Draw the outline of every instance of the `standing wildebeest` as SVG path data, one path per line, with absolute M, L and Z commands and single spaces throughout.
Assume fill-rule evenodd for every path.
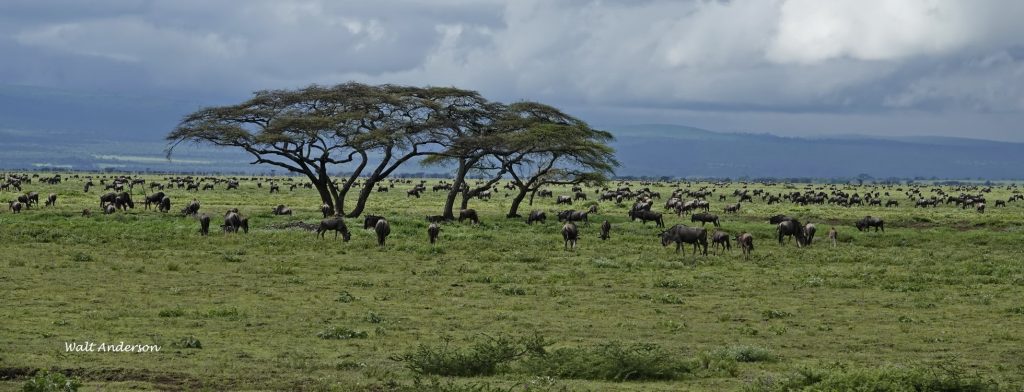
M 678 224 L 659 234 L 663 246 L 668 246 L 671 242 L 676 242 L 676 253 L 680 252 L 682 247 L 682 243 L 686 243 L 693 244 L 693 254 L 696 254 L 699 245 L 703 247 L 702 254 L 706 256 L 708 244 L 707 237 L 707 230 L 703 228 L 697 228 Z
M 895 200 L 888 200 L 885 205 L 885 207 L 897 207 L 899 206 L 899 202 Z
M 27 195 L 19 195 L 17 198 L 17 202 L 19 202 L 24 208 L 29 209 L 31 208 L 31 204 Z
M 536 210 L 532 210 L 527 219 L 526 223 L 532 225 L 533 222 L 537 222 L 544 223 L 546 220 L 546 214 L 542 211 Z
M 837 244 L 837 238 L 838 234 L 835 228 L 833 227 L 832 226 L 828 234 L 828 237 L 830 241 L 833 248 L 835 248 Z
M 601 228 L 600 239 L 605 240 L 609 239 L 610 237 L 611 224 L 608 220 L 604 220 L 601 226 Z
M 390 234 L 391 230 L 389 222 L 385 218 L 380 218 L 375 224 L 374 228 L 377 238 L 379 246 L 384 247 L 387 236 Z
M 347 242 L 350 240 L 350 233 L 342 218 L 338 216 L 322 220 L 317 230 L 317 235 L 322 238 L 325 232 L 331 230 L 335 231 L 335 240 L 339 232 L 341 233 L 344 241 Z
M 784 238 L 791 236 L 795 238 L 798 247 L 802 247 L 805 241 L 803 227 L 800 222 L 794 219 L 795 220 L 788 220 L 780 222 L 777 226 L 778 239 L 779 245 L 784 245 Z
M 271 212 L 275 215 L 292 215 L 293 211 L 289 208 L 282 204 L 277 205 Z
M 431 223 L 428 227 L 427 231 L 430 244 L 434 245 L 438 237 L 441 230 L 440 226 L 436 223 Z
M 475 209 L 464 209 L 459 212 L 458 222 L 462 223 L 461 222 L 465 219 L 469 219 L 472 224 L 476 225 L 480 223 L 478 215 Z
M 269 193 L 273 193 L 277 192 L 280 193 L 280 189 L 278 184 L 274 183 L 272 183 L 269 188 Z
M 729 234 L 722 231 L 716 230 L 712 235 L 712 249 L 716 255 L 718 247 L 722 248 L 723 252 L 727 250 L 731 252 L 731 247 Z
M 653 221 L 656 223 L 656 227 L 665 227 L 662 213 L 655 212 L 642 210 L 632 210 L 628 213 L 632 221 L 636 221 L 634 220 L 640 219 L 645 226 L 647 221 Z
M 238 232 L 241 228 L 244 233 L 248 233 L 248 219 L 244 218 L 235 211 L 227 213 L 224 218 L 224 223 L 221 228 L 226 232 Z
M 326 218 L 332 215 L 334 215 L 334 209 L 329 205 L 325 203 L 320 206 L 320 209 L 323 215 L 323 218 Z
M 741 203 L 737 203 L 733 205 L 729 205 L 725 207 L 724 208 L 724 212 L 729 213 L 738 213 L 741 207 Z
M 884 220 L 870 216 L 867 216 L 859 220 L 855 223 L 855 227 L 860 231 L 868 230 L 869 228 L 874 227 L 876 232 L 880 229 L 884 232 Z
M 563 226 L 561 231 L 563 238 L 566 250 L 570 250 L 570 243 L 572 249 L 575 249 L 579 234 L 577 226 L 572 222 L 566 222 Z
M 367 229 L 376 228 L 377 222 L 384 219 L 384 217 L 370 214 L 365 217 L 363 226 L 364 230 Z
M 736 237 L 737 242 L 743 252 L 745 258 L 750 255 L 754 248 L 753 242 L 753 238 L 751 234 L 746 232 L 743 232 Z
M 186 205 L 181 211 L 183 215 L 189 216 L 190 215 L 196 215 L 200 208 L 200 203 L 195 199 L 194 199 Z
M 29 208 L 33 205 L 39 206 L 38 205 L 39 201 L 39 196 L 38 192 L 29 192 L 27 196 L 28 200 L 27 205 Z
M 209 234 L 210 218 L 207 214 L 201 214 L 198 218 L 200 225 L 200 229 L 199 231 L 202 236 L 206 236 Z
M 171 209 L 171 198 L 168 196 L 164 196 L 161 200 L 158 207 L 160 212 L 166 213 L 170 211 Z
M 414 188 L 414 189 L 407 191 L 407 196 L 415 196 L 416 198 L 420 198 L 420 188 Z
M 13 201 L 9 202 L 9 209 L 14 213 L 20 213 L 22 208 L 22 203 L 18 201 Z
M 159 206 L 165 195 L 164 192 L 157 192 L 153 194 L 144 197 L 144 207 L 147 211 L 151 205 L 155 205 Z
M 784 215 L 776 215 L 769 217 L 769 223 L 772 224 L 778 224 L 784 221 L 792 220 L 793 219 L 789 217 Z
M 589 225 L 589 220 L 588 218 L 589 212 L 585 212 L 572 210 L 567 210 L 565 211 L 559 212 L 558 217 L 559 221 L 575 222 L 582 221 L 587 225 Z
M 691 222 L 696 222 L 700 221 L 702 224 L 702 226 L 710 221 L 716 227 L 720 227 L 718 216 L 713 214 L 705 213 L 696 213 L 691 216 Z
M 104 208 L 104 214 L 112 214 L 116 212 L 118 210 L 117 209 L 114 204 L 107 204 Z
M 984 213 L 985 207 L 986 207 L 985 203 L 978 203 L 976 207 L 978 213 Z
M 804 232 L 805 244 L 809 246 L 812 245 L 813 241 L 816 231 L 816 227 L 813 223 L 809 223 L 804 226 Z
M 571 205 L 573 200 L 571 196 L 564 195 L 562 196 L 558 196 L 556 199 L 556 205 L 559 204 L 567 204 Z
M 45 203 L 46 206 L 55 206 L 57 199 L 57 194 L 53 193 L 50 193 Z

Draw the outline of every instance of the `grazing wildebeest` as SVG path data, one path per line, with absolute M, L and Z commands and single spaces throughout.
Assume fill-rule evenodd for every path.
M 27 196 L 28 200 L 27 203 L 27 207 L 31 208 L 32 204 L 38 206 L 39 200 L 39 196 L 38 192 L 34 192 L 29 192 Z
M 544 223 L 546 220 L 546 216 L 545 212 L 537 210 L 532 210 L 527 219 L 526 223 L 532 225 L 533 222 L 537 222 Z
M 705 213 L 696 213 L 691 216 L 691 222 L 701 222 L 702 226 L 710 221 L 716 227 L 720 227 L 718 216 L 713 214 Z
M 885 207 L 898 207 L 899 205 L 898 201 L 894 200 L 888 200 L 885 205 Z
M 633 222 L 638 219 L 642 220 L 642 224 L 646 224 L 647 221 L 653 221 L 656 223 L 656 227 L 665 227 L 662 213 L 642 210 L 632 210 L 629 212 L 629 216 Z
M 447 220 L 445 218 L 443 215 L 429 215 L 431 216 L 426 216 L 426 221 L 430 223 L 441 223 Z
M 117 195 L 117 194 L 113 192 L 109 192 L 109 193 L 104 194 L 99 197 L 99 202 L 100 200 L 99 207 L 103 209 L 105 205 L 109 204 L 113 204 Z
M 462 223 L 461 222 L 465 219 L 469 219 L 472 224 L 476 225 L 480 223 L 478 215 L 475 209 L 464 209 L 459 212 L 458 222 Z
M 573 200 L 571 196 L 564 195 L 562 196 L 558 196 L 556 199 L 556 205 L 559 204 L 566 204 L 571 205 Z
M 753 238 L 751 234 L 746 232 L 743 232 L 736 237 L 737 242 L 743 252 L 745 258 L 750 255 L 754 248 L 753 242 Z
M 9 202 L 9 209 L 14 213 L 20 213 L 22 209 L 22 203 L 18 201 L 13 201 Z
M 572 249 L 575 249 L 579 234 L 577 226 L 572 222 L 566 222 L 563 226 L 561 231 L 563 238 L 566 250 L 570 250 L 570 243 Z
M 206 236 L 209 234 L 210 218 L 207 214 L 201 214 L 198 218 L 200 225 L 200 229 L 199 231 L 202 236 Z
M 812 223 L 807 223 L 804 227 L 804 231 L 805 245 L 811 246 L 816 232 L 816 226 Z
M 985 207 L 986 207 L 985 203 L 978 203 L 976 207 L 978 213 L 984 213 Z
M 733 205 L 729 205 L 725 207 L 724 208 L 724 212 L 729 213 L 736 213 L 740 211 L 741 205 L 740 203 L 737 203 Z
M 240 228 L 244 233 L 248 233 L 248 219 L 243 217 L 235 211 L 226 213 L 224 220 L 224 224 L 222 225 L 222 229 L 226 232 L 238 232 Z
M 731 251 L 730 237 L 728 233 L 722 231 L 716 230 L 712 235 L 712 249 L 716 255 L 718 247 L 722 248 L 723 252 L 727 250 Z
M 837 238 L 838 234 L 835 228 L 833 227 L 832 226 L 828 234 L 828 237 L 830 241 L 833 248 L 837 247 Z
M 775 215 L 770 217 L 769 218 L 769 223 L 772 224 L 778 224 L 784 221 L 791 220 L 793 219 L 789 217 L 784 215 Z
M 573 199 L 576 200 L 587 200 L 587 194 L 581 191 L 577 191 L 574 195 Z
M 588 218 L 589 212 L 585 212 L 572 210 L 567 210 L 558 213 L 558 221 L 576 222 L 583 221 L 587 225 L 589 225 L 589 220 Z
M 280 193 L 280 189 L 278 184 L 274 183 L 272 183 L 269 188 L 269 193 L 273 193 L 277 192 Z
M 415 196 L 416 198 L 420 198 L 420 188 L 414 188 L 414 189 L 407 191 L 407 197 L 410 196 Z
M 884 220 L 870 216 L 867 216 L 859 220 L 855 223 L 855 227 L 860 231 L 868 230 L 869 228 L 874 227 L 876 232 L 880 229 L 884 232 Z
M 131 196 L 128 192 L 123 191 L 118 193 L 114 199 L 114 204 L 119 208 L 125 211 L 130 208 L 134 208 L 134 203 Z
M 151 205 L 155 205 L 159 206 L 165 195 L 164 192 L 157 192 L 153 194 L 144 197 L 144 208 L 148 210 Z
M 661 238 L 661 242 L 664 247 L 673 242 L 676 242 L 676 253 L 680 252 L 682 247 L 682 243 L 686 243 L 693 244 L 693 254 L 695 255 L 699 246 L 703 246 L 702 254 L 706 256 L 708 244 L 707 237 L 707 230 L 703 228 L 690 227 L 679 224 L 658 234 Z
M 798 247 L 803 247 L 805 240 L 803 230 L 803 225 L 798 221 L 794 219 L 792 220 L 782 221 L 777 225 L 778 241 L 780 245 L 785 245 L 784 239 L 791 236 L 795 238 Z
M 608 220 L 604 220 L 601 226 L 601 228 L 600 239 L 605 240 L 609 239 L 610 237 L 611 224 Z
M 322 238 L 324 237 L 324 233 L 331 230 L 335 231 L 335 240 L 337 238 L 338 233 L 341 233 L 344 241 L 347 242 L 350 240 L 350 233 L 342 218 L 337 216 L 322 220 L 317 230 L 317 235 Z
M 367 229 L 376 228 L 377 222 L 384 219 L 384 217 L 370 214 L 364 217 L 364 224 L 363 226 L 364 230 Z
M 598 211 L 598 206 L 595 204 L 589 207 L 587 212 L 590 213 L 596 214 Z
M 57 194 L 53 193 L 50 193 L 45 203 L 46 206 L 55 206 L 57 199 Z
M 104 214 L 112 214 L 116 212 L 118 210 L 117 209 L 114 204 L 107 204 L 104 208 Z
M 436 223 L 431 223 L 428 227 L 427 231 L 430 244 L 434 245 L 438 237 L 441 230 L 440 226 Z
M 183 215 L 189 216 L 190 215 L 196 215 L 200 208 L 200 203 L 195 199 L 194 199 L 186 205 L 181 211 Z
M 19 195 L 17 198 L 17 202 L 19 202 L 24 208 L 29 209 L 31 208 L 31 204 L 27 195 Z
M 323 218 L 326 218 L 332 215 L 334 215 L 334 209 L 329 205 L 325 203 L 320 206 L 320 209 L 323 215 Z
M 384 247 L 387 236 L 390 234 L 391 230 L 389 222 L 383 218 L 379 218 L 375 224 L 374 228 L 377 238 L 379 246 Z
M 171 198 L 168 196 L 164 196 L 160 202 L 158 207 L 160 212 L 166 213 L 170 211 L 171 209 Z
M 277 205 L 271 212 L 275 215 L 292 215 L 293 211 L 289 208 L 282 204 Z

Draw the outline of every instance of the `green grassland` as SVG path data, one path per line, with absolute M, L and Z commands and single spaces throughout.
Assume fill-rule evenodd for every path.
M 653 223 L 629 222 L 626 206 L 602 201 L 574 251 L 564 251 L 552 199 L 538 199 L 532 208 L 548 211 L 548 223 L 529 226 L 520 219 L 505 219 L 510 199 L 501 190 L 489 201 L 473 200 L 470 206 L 481 212 L 482 225 L 445 223 L 438 246 L 428 245 L 424 216 L 439 213 L 444 193 L 426 191 L 421 199 L 406 197 L 407 183 L 371 197 L 366 213 L 385 215 L 393 226 L 387 247 L 378 248 L 372 231 L 362 229 L 361 220 L 347 219 L 353 240 L 317 239 L 312 232 L 271 227 L 292 221 L 318 222 L 320 200 L 314 191 L 302 188 L 273 195 L 244 180 L 240 190 L 166 191 L 175 203 L 171 214 L 143 210 L 141 188 L 135 188 L 136 209 L 111 215 L 99 214 L 100 187 L 83 194 L 81 178 L 55 185 L 27 184 L 24 190 L 59 194 L 58 205 L 0 215 L 0 373 L 0 390 L 19 390 L 33 369 L 54 369 L 80 379 L 84 390 L 153 389 L 176 390 L 585 390 L 604 391 L 783 390 L 788 380 L 832 379 L 834 390 L 865 380 L 882 383 L 917 376 L 948 387 L 966 378 L 976 386 L 1014 390 L 1024 383 L 1024 202 L 993 209 L 993 200 L 1009 198 L 1007 187 L 993 189 L 985 214 L 949 206 L 916 210 L 902 192 L 891 191 L 900 208 L 745 203 L 739 214 L 722 214 L 718 194 L 730 195 L 740 184 L 719 187 L 710 201 L 726 232 L 752 232 L 756 249 L 748 260 L 736 249 L 723 255 L 694 256 L 661 246 Z M 471 376 L 449 377 L 413 372 L 415 360 L 441 362 L 450 357 L 541 336 L 546 354 L 524 354 Z M 779 246 L 767 217 L 781 212 L 818 225 L 818 239 L 812 247 Z M 65 341 L 161 345 L 159 353 L 65 353 Z M 198 222 L 177 213 L 194 194 L 215 221 L 209 237 L 198 236 Z M 233 206 L 251 219 L 249 234 L 225 234 L 216 229 L 220 215 Z M 851 224 L 866 214 L 886 219 L 886 232 L 858 232 Z M 824 236 L 830 225 L 839 229 L 839 247 L 830 248 Z M 601 220 L 614 224 L 610 241 L 597 239 Z M 273 216 L 270 209 L 280 203 L 293 208 L 295 216 Z M 689 218 L 666 214 L 666 224 L 689 223 Z M 609 376 L 599 369 L 636 366 Z M 666 197 L 676 184 L 652 187 Z M 778 193 L 783 186 L 749 185 Z M 554 195 L 569 195 L 569 188 L 553 187 Z M 0 192 L 0 201 L 14 199 L 14 192 Z M 81 217 L 82 208 L 92 208 L 93 216 Z M 643 377 L 647 369 L 662 376 Z

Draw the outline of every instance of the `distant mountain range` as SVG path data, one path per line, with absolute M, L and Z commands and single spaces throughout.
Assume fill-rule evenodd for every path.
M 614 146 L 622 166 L 616 172 L 621 176 L 742 178 L 850 178 L 865 174 L 876 178 L 899 177 L 903 178 L 1024 179 L 1024 144 L 961 138 L 929 137 L 897 137 L 885 138 L 850 135 L 816 138 L 782 137 L 768 134 L 724 133 L 677 125 L 648 125 L 597 126 L 616 135 Z M 173 162 L 164 158 L 164 137 L 184 115 L 201 107 L 204 103 L 180 100 L 77 93 L 31 87 L 0 86 L 0 169 L 65 168 L 84 170 L 112 169 L 138 171 L 233 172 L 269 173 L 273 168 L 248 165 L 252 158 L 238 151 L 186 147 L 176 151 Z M 402 169 L 407 173 L 438 171 L 411 163 Z

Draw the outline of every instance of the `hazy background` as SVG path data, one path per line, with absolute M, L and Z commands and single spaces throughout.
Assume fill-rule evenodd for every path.
M 675 1 L 644 0 L 486 1 L 434 0 L 367 1 L 66 0 L 4 0 L 0 10 L 0 167 L 43 167 L 163 169 L 247 169 L 239 153 L 184 152 L 173 166 L 159 158 L 163 137 L 184 114 L 203 106 L 239 102 L 255 90 L 352 81 L 422 85 L 450 85 L 477 90 L 495 101 L 535 100 L 555 105 L 617 135 L 623 174 L 741 176 L 837 176 L 862 173 L 874 175 L 1018 178 L 1024 152 L 1020 144 L 957 140 L 963 138 L 1024 143 L 1024 23 L 1024 2 L 995 0 Z M 690 127 L 726 132 L 705 134 Z

